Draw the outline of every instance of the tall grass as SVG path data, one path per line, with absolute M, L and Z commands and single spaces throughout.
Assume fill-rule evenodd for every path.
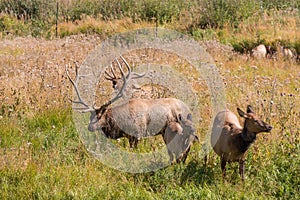
M 263 18 L 264 12 L 272 16 L 274 12 L 280 11 L 289 12 L 295 12 L 299 18 L 299 0 L 287 1 L 265 1 L 253 0 L 249 1 L 243 0 L 231 0 L 227 1 L 221 0 L 215 0 L 211 1 L 207 0 L 195 1 L 191 0 L 187 1 L 173 0 L 164 1 L 154 0 L 125 1 L 123 0 L 80 0 L 68 1 L 64 0 L 54 1 L 36 0 L 32 1 L 26 0 L 19 0 L 15 1 L 11 0 L 0 0 L 0 7 L 1 12 L 0 19 L 0 32 L 5 35 L 9 34 L 18 35 L 31 35 L 36 36 L 49 37 L 49 32 L 54 31 L 53 27 L 56 23 L 56 13 L 58 16 L 58 23 L 76 22 L 85 19 L 87 16 L 94 19 L 102 21 L 111 21 L 126 18 L 131 20 L 135 23 L 144 22 L 165 25 L 170 25 L 179 29 L 190 32 L 196 29 L 219 28 L 229 27 L 238 28 L 240 24 L 255 15 Z M 57 13 L 56 2 L 58 2 L 59 9 Z M 275 15 L 273 19 L 278 19 Z
M 1 120 L 1 135 L 0 195 L 1 199 L 142 199 L 218 199 L 222 198 L 231 199 L 273 199 L 277 198 L 288 199 L 299 199 L 299 158 L 300 148 L 298 135 L 295 141 L 290 142 L 290 131 L 285 131 L 285 135 L 280 134 L 277 124 L 272 135 L 260 137 L 256 144 L 251 148 L 248 156 L 246 168 L 246 180 L 243 184 L 237 175 L 236 164 L 229 165 L 227 182 L 222 180 L 219 160 L 211 158 L 209 165 L 204 167 L 203 161 L 198 158 L 199 146 L 194 146 L 186 164 L 175 165 L 158 171 L 144 174 L 128 174 L 110 169 L 91 157 L 85 150 L 72 123 L 71 115 L 68 110 L 60 111 L 54 110 L 23 121 L 18 124 L 10 124 L 5 120 Z M 17 134 L 11 135 L 8 130 L 22 130 Z M 5 142 L 9 137 L 12 142 Z M 5 134 L 9 135 L 4 139 Z
M 299 166 L 300 144 L 299 110 L 300 106 L 299 64 L 292 60 L 285 60 L 279 57 L 277 60 L 265 59 L 260 60 L 245 58 L 245 54 L 241 54 L 225 51 L 220 43 L 209 43 L 208 51 L 215 59 L 226 88 L 227 107 L 235 112 L 237 106 L 244 109 L 247 104 L 251 104 L 262 118 L 266 120 L 274 127 L 271 133 L 260 134 L 256 142 L 249 150 L 245 170 L 246 179 L 243 184 L 238 176 L 236 163 L 228 164 L 228 176 L 226 182 L 221 179 L 220 161 L 212 151 L 207 167 L 199 156 L 202 143 L 193 145 L 186 164 L 173 165 L 155 172 L 140 174 L 130 174 L 114 170 L 104 165 L 87 152 L 73 124 L 70 105 L 68 101 L 71 91 L 64 72 L 66 65 L 72 71 L 74 61 L 82 61 L 91 50 L 105 37 L 114 33 L 140 27 L 159 25 L 174 28 L 188 33 L 198 40 L 219 40 L 223 43 L 231 43 L 236 50 L 242 53 L 248 52 L 252 47 L 260 43 L 271 44 L 279 42 L 283 45 L 292 47 L 299 53 L 299 10 L 300 1 L 225 1 L 221 0 L 207 1 L 181 1 L 173 0 L 160 2 L 156 0 L 138 1 L 79 0 L 73 1 L 60 0 L 58 32 L 61 39 L 49 40 L 30 38 L 16 38 L 14 37 L 31 35 L 52 38 L 55 24 L 55 1 L 22 1 L 0 0 L 0 31 L 3 37 L 10 37 L 14 39 L 1 41 L 0 58 L 0 149 L 0 199 L 300 199 L 300 170 Z M 196 130 L 201 140 L 207 129 L 207 124 L 210 118 L 208 109 L 203 105 L 202 126 Z M 138 147 L 140 152 L 146 151 L 148 139 Z M 188 74 L 184 67 L 177 67 L 178 63 L 173 65 Z M 178 61 L 170 57 L 169 63 Z M 69 36 L 84 33 L 88 35 Z M 204 105 L 209 104 L 203 100 Z
M 296 63 L 281 59 L 277 60 L 259 60 L 253 59 L 245 60 L 241 54 L 226 54 L 220 50 L 213 48 L 211 55 L 215 58 L 226 87 L 227 101 L 227 107 L 234 111 L 239 107 L 244 109 L 247 104 L 251 104 L 262 118 L 266 120 L 274 127 L 271 133 L 263 133 L 259 135 L 257 141 L 250 149 L 248 153 L 245 172 L 246 180 L 242 183 L 237 172 L 237 163 L 228 164 L 227 181 L 222 181 L 220 162 L 213 152 L 209 152 L 210 157 L 207 167 L 199 156 L 202 143 L 193 145 L 186 163 L 175 165 L 153 172 L 142 174 L 130 174 L 114 170 L 104 165 L 87 152 L 81 141 L 72 121 L 71 109 L 65 101 L 66 95 L 70 92 L 63 76 L 65 65 L 72 63 L 72 58 L 83 59 L 84 53 L 93 47 L 90 43 L 98 43 L 91 37 L 78 36 L 78 41 L 72 38 L 51 41 L 39 40 L 38 44 L 33 38 L 11 40 L 2 51 L 2 57 L 1 61 L 4 66 L 5 78 L 1 78 L 1 97 L 5 106 L 19 103 L 13 99 L 27 100 L 39 93 L 42 101 L 34 101 L 30 104 L 20 103 L 11 109 L 11 114 L 1 113 L 0 124 L 0 199 L 267 199 L 299 199 L 300 190 L 299 157 L 300 151 L 299 106 L 299 82 L 298 67 Z M 18 82 L 18 77 L 22 77 L 22 71 L 34 72 L 38 75 L 29 75 Z M 199 136 L 205 135 L 206 126 L 196 130 Z M 202 111 L 201 118 L 205 121 L 210 118 L 209 113 Z M 138 151 L 146 151 L 146 145 L 140 144 Z M 44 72 L 46 76 L 40 77 L 39 72 Z M 47 99 L 46 96 L 55 96 L 55 99 Z M 23 79 L 31 84 L 22 84 Z M 11 92 L 10 88 L 21 93 Z M 55 68 L 58 62 L 61 67 Z

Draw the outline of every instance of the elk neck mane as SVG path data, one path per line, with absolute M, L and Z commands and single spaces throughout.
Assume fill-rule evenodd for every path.
M 251 145 L 256 139 L 256 134 L 253 134 L 249 135 L 248 132 L 247 128 L 245 125 L 242 131 L 239 135 L 239 143 L 236 144 L 239 144 L 238 147 L 241 151 L 241 152 L 245 153 L 249 148 Z

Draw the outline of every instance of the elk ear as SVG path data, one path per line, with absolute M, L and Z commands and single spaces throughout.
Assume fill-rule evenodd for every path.
M 253 109 L 249 104 L 247 107 L 247 113 L 255 113 Z
M 179 114 L 178 115 L 177 121 L 180 122 L 182 121 L 182 116 L 183 115 Z
M 246 118 L 247 117 L 246 113 L 239 108 L 237 108 L 238 113 L 241 117 Z

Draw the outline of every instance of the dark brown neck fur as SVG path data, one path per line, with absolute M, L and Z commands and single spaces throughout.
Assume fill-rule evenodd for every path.
M 256 134 L 253 134 L 249 133 L 246 127 L 245 125 L 242 131 L 240 135 L 239 133 L 239 142 L 237 143 L 238 145 L 239 150 L 243 153 L 244 153 L 248 150 L 251 145 L 256 139 Z
M 105 121 L 106 123 L 102 125 L 102 130 L 106 136 L 106 137 L 114 139 L 117 139 L 125 136 L 123 134 L 124 132 L 120 130 L 120 129 L 117 125 L 114 119 L 113 120 L 112 111 L 113 110 L 109 109 L 103 114 L 102 118 L 103 116 L 106 120 Z

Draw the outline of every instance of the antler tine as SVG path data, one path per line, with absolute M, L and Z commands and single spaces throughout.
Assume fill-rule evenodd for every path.
M 118 65 L 117 65 L 121 73 L 123 82 L 123 86 L 122 87 L 114 98 L 109 101 L 105 104 L 101 106 L 101 110 L 102 109 L 108 106 L 114 102 L 118 99 L 122 97 L 124 93 L 125 87 L 126 89 L 127 84 L 130 79 L 131 75 L 131 71 L 130 67 L 124 58 L 121 56 L 122 59 L 126 65 L 128 70 L 128 75 L 127 73 L 126 77 L 120 63 L 116 57 L 116 61 Z
M 131 68 L 127 61 L 125 59 L 121 54 L 120 57 L 125 64 L 127 68 L 127 72 L 126 76 L 122 68 L 121 64 L 117 58 L 114 60 L 117 62 L 117 66 L 120 71 L 122 77 L 123 83 L 122 87 L 121 88 L 118 92 L 117 95 L 106 103 L 101 106 L 97 111 L 99 110 L 103 110 L 107 108 L 107 107 L 118 99 L 122 97 L 123 95 L 129 80 L 131 79 L 138 78 L 142 77 L 146 75 L 146 73 L 140 74 L 134 72 L 132 73 Z M 111 75 L 106 72 L 105 72 L 109 77 L 110 78 L 105 77 L 109 80 L 112 80 L 113 78 Z M 112 71 L 112 72 L 115 78 L 116 76 L 114 72 L 115 71 Z M 111 66 L 111 70 L 114 70 L 112 68 Z M 133 73 L 134 77 L 132 77 L 132 75 Z
M 131 71 L 129 65 L 127 64 L 125 64 L 129 66 L 127 66 L 128 70 L 128 73 L 125 77 L 124 72 L 119 61 L 117 60 L 119 59 L 116 59 L 118 66 L 119 69 L 121 73 L 123 81 L 123 85 L 120 91 L 117 95 L 116 97 L 120 98 L 122 96 L 123 96 L 124 89 L 126 88 L 128 80 L 130 80 Z M 121 57 L 125 63 L 127 63 L 125 59 Z M 117 97 L 119 96 L 120 94 L 120 97 Z
M 124 80 L 125 80 L 124 72 L 120 63 L 117 58 L 116 61 L 118 65 L 118 67 L 121 73 L 123 81 Z M 129 71 L 130 73 L 130 69 L 128 66 Z M 127 79 L 127 76 L 126 77 Z
M 106 79 L 111 81 L 117 79 L 117 78 L 112 65 L 110 65 L 110 70 L 112 74 L 113 75 L 109 74 L 106 70 L 105 73 L 108 77 L 105 77 Z
M 75 70 L 76 76 L 75 81 L 77 84 L 78 79 L 79 81 L 78 69 L 79 67 L 77 62 L 75 60 Z
M 128 74 L 126 76 L 127 79 L 129 79 L 131 75 L 131 69 L 129 65 L 122 55 L 120 55 L 120 56 L 122 60 L 125 64 L 127 68 L 128 72 Z M 117 60 L 118 64 L 119 66 L 119 63 Z
M 132 79 L 136 79 L 144 77 L 147 73 L 145 72 L 141 74 L 134 72 L 133 72 L 131 76 L 132 76 Z
M 91 107 L 86 103 L 83 101 L 80 95 L 80 93 L 77 85 L 77 81 L 79 80 L 78 67 L 77 62 L 76 65 L 75 71 L 76 75 L 75 82 L 72 80 L 69 74 L 67 66 L 65 70 L 68 78 L 69 80 L 73 86 L 77 95 L 78 100 L 73 100 L 69 98 L 72 103 L 75 103 L 80 104 L 86 107 L 85 110 L 81 111 L 84 112 L 89 112 L 95 110 L 95 109 Z M 85 108 L 77 108 L 79 109 L 83 109 Z
M 137 79 L 142 77 L 146 75 L 146 73 L 139 74 L 139 73 L 134 72 L 132 73 L 131 69 L 129 65 L 122 55 L 120 55 L 121 58 L 125 64 L 128 70 L 129 74 L 127 76 L 128 79 L 129 77 L 128 76 L 132 76 L 132 78 L 133 79 Z M 133 76 L 131 75 L 135 75 Z
M 116 78 L 116 75 L 112 65 L 111 63 L 111 71 L 113 75 L 114 78 Z

